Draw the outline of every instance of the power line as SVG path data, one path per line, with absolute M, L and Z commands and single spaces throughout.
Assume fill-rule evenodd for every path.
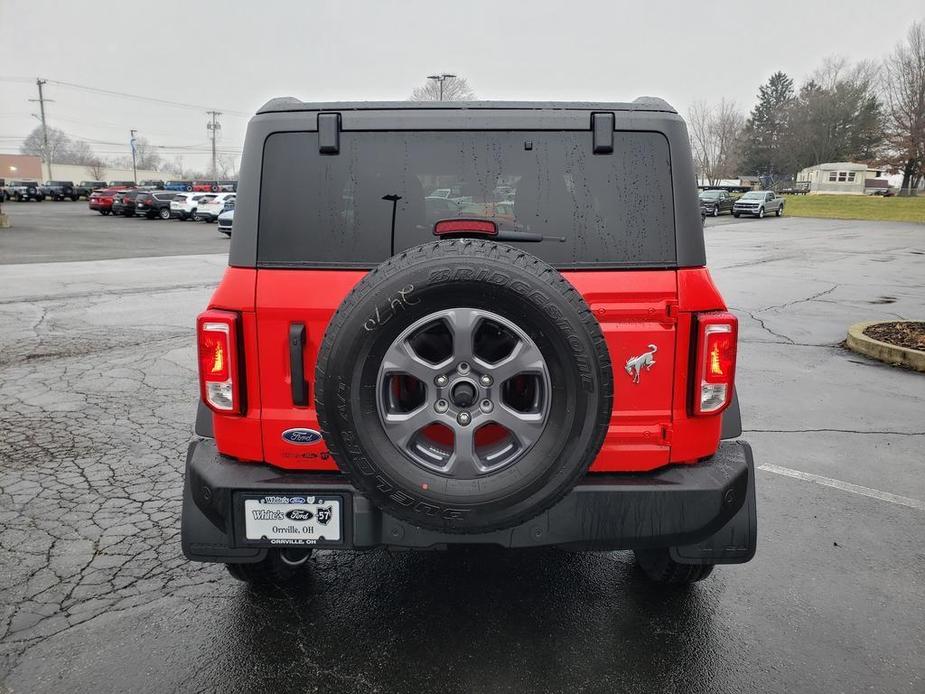
M 176 107 L 197 110 L 197 111 L 208 110 L 208 106 L 187 103 L 133 94 L 57 80 L 48 79 L 47 82 L 51 84 L 115 97 L 132 99 Z M 226 109 L 223 113 L 248 118 L 253 114 L 244 112 Z

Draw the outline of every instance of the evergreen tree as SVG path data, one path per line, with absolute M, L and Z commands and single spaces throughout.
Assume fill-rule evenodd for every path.
M 795 97 L 793 79 L 779 71 L 771 76 L 766 84 L 759 87 L 758 101 L 746 123 L 744 134 L 743 173 L 773 177 L 789 170 L 787 149 L 785 145 L 790 123 L 790 110 Z

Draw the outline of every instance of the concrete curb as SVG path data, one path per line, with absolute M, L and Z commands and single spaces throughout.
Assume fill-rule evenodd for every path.
M 846 345 L 851 350 L 869 357 L 894 365 L 902 365 L 920 372 L 925 372 L 925 352 L 886 343 L 867 336 L 863 332 L 870 326 L 883 323 L 910 322 L 918 321 L 866 321 L 851 325 L 848 330 Z

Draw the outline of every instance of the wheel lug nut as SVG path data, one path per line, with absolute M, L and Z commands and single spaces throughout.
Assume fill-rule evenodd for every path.
M 480 384 L 485 387 L 488 387 L 492 385 L 493 381 L 492 377 L 488 374 L 484 374 L 480 376 Z
M 486 413 L 490 412 L 493 408 L 492 402 L 488 399 L 484 399 L 480 404 L 480 409 Z
M 468 373 L 470 369 L 470 365 L 466 362 L 461 362 L 457 367 L 458 373 L 463 374 Z
M 467 412 L 463 411 L 458 414 L 457 419 L 458 423 L 463 426 L 468 425 L 471 421 L 471 415 Z
M 445 399 L 440 399 L 434 404 L 435 411 L 439 413 L 443 413 L 447 412 L 448 408 L 448 403 Z
M 448 379 L 446 375 L 440 375 L 436 376 L 434 380 L 435 384 L 439 387 L 445 387 L 448 383 Z

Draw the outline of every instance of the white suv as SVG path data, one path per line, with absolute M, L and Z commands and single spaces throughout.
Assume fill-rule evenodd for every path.
M 227 202 L 234 201 L 236 197 L 236 193 L 219 193 L 217 194 L 211 194 L 208 199 L 200 200 L 194 219 L 197 219 L 209 222 L 214 222 L 224 209 Z
M 213 197 L 212 194 L 186 192 L 177 194 L 171 201 L 170 206 L 171 217 L 182 220 L 193 218 L 197 211 L 198 206 L 202 198 Z

